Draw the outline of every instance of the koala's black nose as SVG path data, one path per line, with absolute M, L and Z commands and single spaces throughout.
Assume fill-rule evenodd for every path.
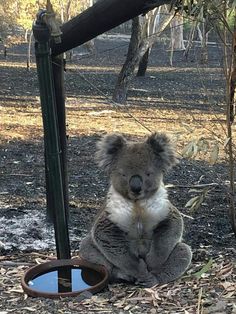
M 141 176 L 137 175 L 135 175 L 131 177 L 129 182 L 130 188 L 133 193 L 138 194 L 140 193 L 142 189 L 142 185 L 143 181 Z

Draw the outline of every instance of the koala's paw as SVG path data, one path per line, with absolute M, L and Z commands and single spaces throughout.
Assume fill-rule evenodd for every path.
M 139 272 L 138 277 L 135 283 L 144 287 L 151 287 L 157 284 L 158 282 L 156 277 L 152 273 L 148 271 L 147 266 L 144 260 L 141 259 L 139 263 Z
M 137 280 L 135 283 L 135 284 L 146 288 L 150 288 L 158 284 L 157 280 L 155 279 L 157 278 L 150 278 L 150 279 L 143 281 Z
M 149 288 L 154 286 L 158 284 L 157 278 L 152 274 L 150 272 L 149 275 L 145 278 L 140 279 L 136 280 L 135 284 L 138 285 L 143 286 L 141 287 Z
M 155 275 L 159 283 L 160 284 L 164 284 L 177 279 L 182 276 L 189 266 L 191 262 L 192 255 L 191 248 L 187 245 L 184 243 L 177 243 L 177 244 L 171 253 L 168 259 L 165 264 L 161 268 L 156 271 L 152 269 L 152 274 Z

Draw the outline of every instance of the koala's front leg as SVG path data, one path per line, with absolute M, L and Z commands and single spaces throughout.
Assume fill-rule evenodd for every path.
M 116 225 L 104 214 L 97 220 L 97 221 L 92 230 L 92 236 L 95 243 L 98 248 L 110 263 L 114 266 L 113 279 L 127 279 L 136 283 L 141 284 L 145 286 L 154 286 L 157 282 L 155 276 L 148 271 L 147 266 L 143 259 L 138 258 L 138 257 L 131 253 L 129 246 L 129 240 L 127 234 L 123 231 Z
M 181 216 L 178 210 L 170 204 L 171 208 L 170 214 L 167 219 L 166 219 L 157 226 L 153 233 L 150 251 L 148 253 L 146 257 L 146 261 L 149 269 L 151 270 L 155 269 L 158 270 L 167 260 L 177 243 L 181 241 L 182 236 L 183 232 L 183 221 Z
M 154 232 L 152 242 L 151 248 L 147 256 L 146 261 L 149 269 L 156 277 L 158 283 L 161 284 L 166 283 L 175 279 L 181 276 L 185 272 L 189 265 L 191 261 L 192 255 L 190 247 L 184 243 L 180 242 L 182 237 L 183 229 L 183 223 L 182 218 L 179 212 L 173 207 L 169 217 L 163 223 L 158 226 Z

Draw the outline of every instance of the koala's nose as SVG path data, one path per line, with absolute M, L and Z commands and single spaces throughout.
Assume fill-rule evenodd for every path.
M 141 176 L 137 175 L 135 175 L 131 177 L 129 182 L 130 188 L 133 193 L 138 194 L 141 192 L 142 186 L 143 181 Z

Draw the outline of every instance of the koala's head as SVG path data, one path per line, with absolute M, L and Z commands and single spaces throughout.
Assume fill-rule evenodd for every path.
M 133 142 L 127 141 L 121 134 L 113 134 L 105 136 L 98 143 L 96 156 L 99 166 L 109 173 L 111 182 L 116 191 L 126 198 L 133 200 L 148 198 L 156 192 L 162 183 L 163 173 L 169 169 L 178 162 L 173 148 L 168 137 L 163 134 L 154 133 L 144 141 L 140 142 Z

